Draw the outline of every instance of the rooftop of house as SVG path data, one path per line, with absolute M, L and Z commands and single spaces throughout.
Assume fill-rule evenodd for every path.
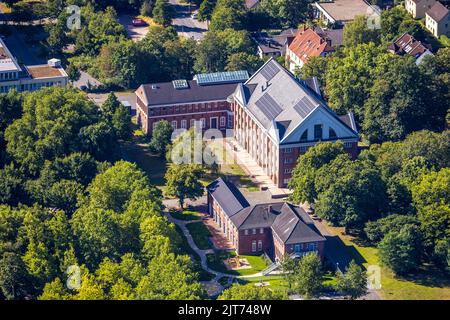
M 249 205 L 247 201 L 240 191 L 232 184 L 220 178 L 207 187 L 208 191 L 215 200 L 229 217 L 238 230 L 265 228 L 271 228 L 285 244 L 294 243 L 324 241 L 325 239 L 315 227 L 313 221 L 302 208 L 285 202 Z
M 373 15 L 374 11 L 368 2 L 364 0 L 335 0 L 328 2 L 316 2 L 316 7 L 320 8 L 330 16 L 335 21 L 345 22 L 352 21 L 356 16 L 361 15 L 368 16 Z
M 350 126 L 339 117 L 330 109 L 322 98 L 302 81 L 297 80 L 291 73 L 284 68 L 274 59 L 269 59 L 248 81 L 237 87 L 234 96 L 256 119 L 274 140 L 280 142 L 292 132 L 311 114 L 318 108 L 323 109 L 349 129 L 357 137 L 356 126 Z
M 194 77 L 194 80 L 175 80 L 171 82 L 148 84 L 141 85 L 137 90 L 136 93 L 143 101 L 148 106 L 169 105 L 173 104 L 192 103 L 205 101 L 226 100 L 228 96 L 232 94 L 236 87 L 236 84 L 247 80 L 249 76 L 246 71 L 238 71 L 234 72 L 229 72 L 206 74 L 199 74 Z
M 296 36 L 293 40 L 289 46 L 289 50 L 295 54 L 301 60 L 305 63 L 311 58 L 321 56 L 325 52 L 329 52 L 333 51 L 331 44 L 331 39 L 328 38 L 325 33 L 318 34 L 313 29 L 306 27 L 302 26 L 298 31 Z
M 45 78 L 63 77 L 67 75 L 66 74 L 64 70 L 60 67 L 55 67 L 48 65 L 36 65 L 32 66 L 26 66 L 26 68 L 32 79 Z
M 18 64 L 7 47 L 5 43 L 1 38 L 0 41 L 0 72 L 20 72 L 21 70 L 20 66 Z
M 407 33 L 405 33 L 401 36 L 391 44 L 390 44 L 388 48 L 392 53 L 401 55 L 408 54 L 416 58 L 416 59 L 426 52 L 430 50 L 431 46 L 423 43 L 415 39 L 414 37 Z
M 260 1 L 258 0 L 245 0 L 245 7 L 248 9 L 252 9 L 258 5 Z
M 425 13 L 429 16 L 434 20 L 437 22 L 439 22 L 446 17 L 449 13 L 449 9 L 445 7 L 442 3 L 438 2 L 437 2 Z
M 285 30 L 278 34 L 270 35 L 266 32 L 257 32 L 253 34 L 253 36 L 259 47 L 263 53 L 267 53 L 280 52 L 283 56 L 285 53 L 285 46 L 290 43 L 297 33 L 297 29 L 290 28 L 290 29 Z

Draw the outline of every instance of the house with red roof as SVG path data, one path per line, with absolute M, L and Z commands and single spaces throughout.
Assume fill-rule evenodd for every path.
M 302 68 L 304 64 L 306 64 L 308 60 L 314 57 L 324 56 L 330 52 L 334 51 L 331 38 L 325 33 L 320 33 L 311 28 L 304 26 L 302 26 L 298 31 L 296 36 L 286 50 L 286 61 L 289 69 L 292 73 L 298 68 Z

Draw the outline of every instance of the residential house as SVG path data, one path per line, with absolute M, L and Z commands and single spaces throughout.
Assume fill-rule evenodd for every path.
M 435 0 L 406 0 L 405 3 L 405 8 L 407 12 L 411 14 L 414 19 L 421 19 L 425 17 L 425 13 L 438 1 Z
M 314 29 L 304 26 L 302 26 L 298 31 L 295 37 L 289 45 L 286 51 L 286 64 L 291 72 L 295 72 L 295 69 L 302 68 L 304 64 L 306 64 L 308 60 L 314 57 L 322 57 L 335 50 L 334 49 L 332 39 L 325 30 L 318 28 Z M 342 42 L 342 36 L 341 37 L 341 44 Z M 342 34 L 342 30 L 339 32 Z M 332 33 L 336 34 L 337 32 Z
M 417 40 L 412 36 L 407 33 L 405 33 L 391 44 L 389 45 L 388 49 L 392 54 L 403 55 L 407 54 L 413 56 L 416 60 L 416 64 L 420 64 L 423 60 L 424 56 L 432 55 L 434 54 L 430 51 L 431 47 L 429 44 L 425 44 Z
M 278 34 L 270 35 L 266 32 L 257 32 L 253 34 L 253 38 L 257 44 L 257 50 L 258 56 L 262 59 L 266 59 L 272 57 L 280 57 L 285 55 L 287 46 L 292 42 L 296 35 L 298 30 L 290 28 Z
M 142 85 L 136 90 L 137 104 L 137 122 L 141 127 L 145 134 L 151 134 L 154 127 L 158 121 L 165 120 L 169 121 L 176 130 L 178 128 L 187 129 L 194 126 L 196 122 L 200 122 L 202 129 L 214 129 L 225 130 L 233 127 L 233 117 L 230 104 L 227 99 L 235 90 L 237 83 L 246 81 L 249 77 L 248 71 L 237 71 L 235 72 L 226 72 L 195 75 L 194 80 L 176 80 L 171 82 L 148 84 Z
M 428 30 L 438 39 L 441 35 L 450 36 L 450 14 L 449 9 L 439 2 L 436 2 L 425 14 L 426 18 L 425 23 Z
M 285 202 L 251 205 L 234 185 L 224 179 L 220 178 L 207 186 L 208 212 L 228 239 L 233 245 L 238 255 L 260 255 L 265 253 L 275 260 L 282 260 L 286 255 L 300 257 L 307 253 L 316 252 L 322 260 L 324 256 L 324 245 L 326 240 L 316 228 L 313 221 L 302 208 Z
M 365 0 L 335 0 L 331 1 L 315 2 L 313 5 L 314 11 L 314 15 L 316 18 L 321 20 L 328 25 L 331 25 L 339 28 L 355 19 L 356 16 L 379 17 L 380 13 Z
M 308 148 L 322 141 L 343 141 L 346 151 L 353 157 L 357 156 L 359 138 L 354 118 L 352 113 L 339 116 L 327 106 L 326 102 L 303 82 L 298 80 L 275 60 L 271 58 L 249 79 L 244 83 L 238 84 L 236 89 L 230 98 L 234 121 L 234 138 L 250 155 L 260 166 L 278 187 L 283 188 L 287 187 L 298 157 L 306 152 Z
M 27 91 L 34 91 L 43 87 L 58 86 L 66 86 L 68 83 L 68 75 L 62 67 L 59 59 L 50 59 L 47 64 L 37 65 L 20 65 L 10 52 L 4 41 L 0 38 L 0 93 L 7 93 L 10 89 L 15 89 L 20 92 Z

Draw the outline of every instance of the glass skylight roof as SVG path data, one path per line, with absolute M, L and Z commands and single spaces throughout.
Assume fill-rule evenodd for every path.
M 231 83 L 244 81 L 248 79 L 249 75 L 247 71 L 241 71 L 223 72 L 204 74 L 199 74 L 195 75 L 194 80 L 196 80 L 199 85 L 218 84 L 223 83 Z
M 188 84 L 187 80 L 173 80 L 172 82 L 175 89 L 185 89 L 189 88 L 189 84 Z

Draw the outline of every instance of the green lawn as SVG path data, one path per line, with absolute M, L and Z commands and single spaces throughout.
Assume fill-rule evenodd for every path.
M 202 216 L 200 213 L 193 211 L 188 211 L 186 210 L 181 212 L 177 211 L 171 211 L 170 214 L 174 219 L 185 221 L 191 221 L 200 220 Z
M 235 280 L 237 283 L 245 285 L 246 284 L 254 284 L 254 285 L 262 281 L 262 282 L 266 282 L 268 283 L 267 288 L 269 288 L 275 290 L 289 290 L 289 287 L 287 281 L 281 276 L 273 275 L 275 276 L 264 276 L 260 277 L 244 278 L 240 278 Z
M 428 266 L 425 266 L 416 274 L 408 279 L 396 277 L 388 268 L 381 267 L 381 283 L 382 287 L 379 293 L 383 299 L 398 300 L 450 300 L 450 279 L 440 272 L 433 270 Z M 355 238 L 342 234 L 344 228 L 338 228 L 328 227 L 329 231 L 334 235 L 338 235 L 349 249 L 350 253 L 355 260 L 366 267 L 369 265 L 379 265 L 378 249 L 374 247 L 365 246 L 357 242 Z M 363 261 L 358 261 L 362 257 Z
M 267 264 L 263 256 L 258 256 L 242 255 L 239 257 L 247 259 L 252 268 L 236 270 L 228 270 L 224 264 L 223 261 L 228 258 L 236 256 L 235 252 L 223 251 L 217 253 L 207 255 L 208 261 L 208 266 L 212 269 L 216 271 L 239 276 L 250 275 L 260 272 L 267 268 Z
M 203 223 L 204 222 L 194 222 L 196 223 L 191 223 L 186 225 L 195 243 L 199 249 L 204 250 L 211 249 L 211 244 L 209 240 L 209 237 L 211 237 L 211 233 Z

